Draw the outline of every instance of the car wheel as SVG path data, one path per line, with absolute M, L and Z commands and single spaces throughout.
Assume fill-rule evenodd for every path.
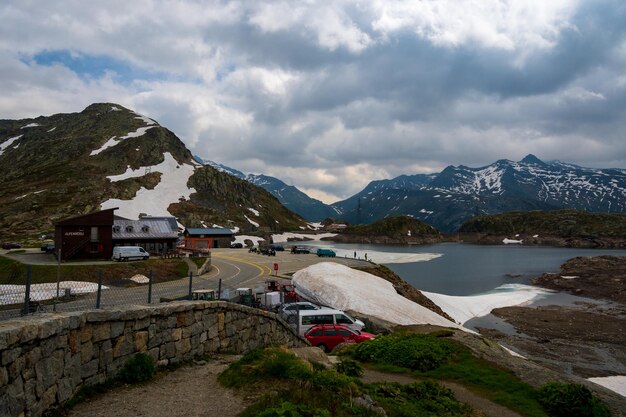
M 327 351 L 328 353 L 328 349 L 326 345 L 322 343 L 321 343 L 316 346 L 322 350 L 322 351 L 326 353 Z

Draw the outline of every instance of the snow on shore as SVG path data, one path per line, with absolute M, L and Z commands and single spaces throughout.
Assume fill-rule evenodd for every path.
M 588 380 L 602 386 L 615 392 L 622 396 L 626 397 L 626 376 L 617 375 L 619 376 L 616 376 L 588 378 Z
M 14 304 L 23 302 L 25 297 L 25 285 L 0 285 L 0 305 Z M 79 281 L 61 281 L 59 284 L 59 292 L 62 297 L 64 295 L 65 289 L 69 288 L 72 294 L 84 294 L 96 292 L 99 284 Z M 42 284 L 31 284 L 30 297 L 31 301 L 40 301 L 54 299 L 56 296 L 56 283 L 44 283 Z M 105 286 L 102 286 L 103 289 L 109 289 Z
M 289 238 L 294 239 L 305 240 L 307 241 L 303 243 L 308 243 L 312 241 L 319 241 L 323 238 L 333 237 L 336 236 L 336 233 L 307 234 L 308 233 L 293 233 L 287 232 L 285 233 L 272 235 L 272 241 L 275 243 L 287 243 Z M 297 243 L 296 241 L 292 243 Z
M 422 291 L 422 293 L 440 307 L 446 313 L 460 323 L 464 323 L 472 318 L 484 316 L 490 313 L 493 309 L 502 307 L 527 304 L 536 298 L 552 293 L 551 291 L 531 286 L 519 284 L 505 284 L 489 292 L 482 294 L 467 296 L 453 296 Z
M 306 298 L 318 303 L 342 310 L 349 310 L 401 325 L 418 324 L 431 324 L 468 330 L 448 320 L 426 308 L 405 298 L 397 293 L 391 283 L 379 277 L 332 262 L 322 262 L 298 271 L 293 275 L 293 281 L 299 293 Z
M 390 264 L 409 263 L 427 261 L 441 257 L 443 254 L 433 253 L 396 253 L 392 252 L 370 251 L 356 250 L 356 259 L 364 259 L 367 254 L 367 260 L 380 264 Z M 353 258 L 354 256 L 355 250 L 349 249 L 341 249 L 333 248 L 337 255 L 337 257 L 342 257 Z
M 254 246 L 258 245 L 260 241 L 264 241 L 265 240 L 261 237 L 255 236 L 242 235 L 239 235 L 235 236 L 235 241 L 232 243 L 240 243 L 245 246 L 245 240 L 249 240 L 252 241 Z

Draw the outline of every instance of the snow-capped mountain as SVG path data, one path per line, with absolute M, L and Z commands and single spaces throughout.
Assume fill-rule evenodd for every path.
M 494 214 L 511 211 L 550 210 L 569 208 L 593 212 L 626 213 L 626 169 L 599 169 L 587 168 L 557 161 L 545 162 L 530 154 L 519 162 L 500 160 L 486 167 L 476 168 L 461 166 L 448 166 L 440 174 L 411 176 L 401 176 L 391 180 L 372 182 L 362 191 L 349 199 L 333 204 L 341 213 L 342 218 L 351 222 L 369 223 L 378 219 L 401 214 L 410 215 L 426 222 L 444 231 L 455 231 L 466 220 L 478 214 Z
M 245 174 L 242 172 L 218 163 L 195 156 L 195 160 L 203 164 L 211 166 L 219 171 L 224 172 L 249 182 L 264 189 L 276 197 L 283 205 L 304 218 L 310 221 L 320 221 L 329 218 L 337 218 L 338 212 L 331 206 L 327 205 L 320 201 L 310 197 L 294 186 L 288 185 L 280 179 L 270 176 L 255 174 Z

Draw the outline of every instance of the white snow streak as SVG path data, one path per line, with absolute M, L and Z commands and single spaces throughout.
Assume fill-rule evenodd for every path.
M 6 149 L 10 146 L 16 141 L 20 139 L 23 135 L 18 135 L 20 136 L 13 137 L 8 139 L 0 144 L 0 155 L 2 155 L 3 154 L 5 149 Z

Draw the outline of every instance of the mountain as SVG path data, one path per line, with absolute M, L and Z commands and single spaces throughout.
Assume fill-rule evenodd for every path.
M 374 181 L 356 195 L 332 205 L 341 213 L 342 219 L 355 223 L 370 223 L 378 219 L 399 215 L 409 215 L 448 232 L 456 231 L 465 220 L 478 215 L 503 213 L 511 211 L 554 210 L 569 208 L 583 211 L 621 213 L 626 212 L 626 169 L 593 169 L 556 161 L 545 162 L 531 154 L 518 162 L 500 160 L 488 166 L 477 168 L 462 166 L 449 166 L 438 174 L 409 176 L 401 176 L 391 180 Z
M 142 213 L 159 216 L 175 215 L 181 225 L 188 227 L 219 226 L 238 228 L 242 231 L 277 231 L 299 229 L 307 224 L 302 218 L 290 211 L 264 189 L 195 161 L 190 152 L 176 135 L 155 121 L 116 104 L 101 103 L 91 105 L 79 113 L 64 114 L 20 120 L 0 120 L 0 239 L 32 237 L 50 232 L 55 222 L 64 218 L 102 209 L 117 207 L 116 215 L 135 219 Z
M 196 156 L 195 159 L 200 163 L 214 167 L 216 169 L 247 181 L 264 189 L 269 192 L 274 196 L 286 207 L 311 222 L 321 221 L 327 218 L 337 217 L 338 213 L 334 208 L 316 199 L 310 197 L 294 186 L 288 185 L 279 179 L 270 176 L 253 174 L 245 174 L 237 170 L 209 160 L 206 160 Z

